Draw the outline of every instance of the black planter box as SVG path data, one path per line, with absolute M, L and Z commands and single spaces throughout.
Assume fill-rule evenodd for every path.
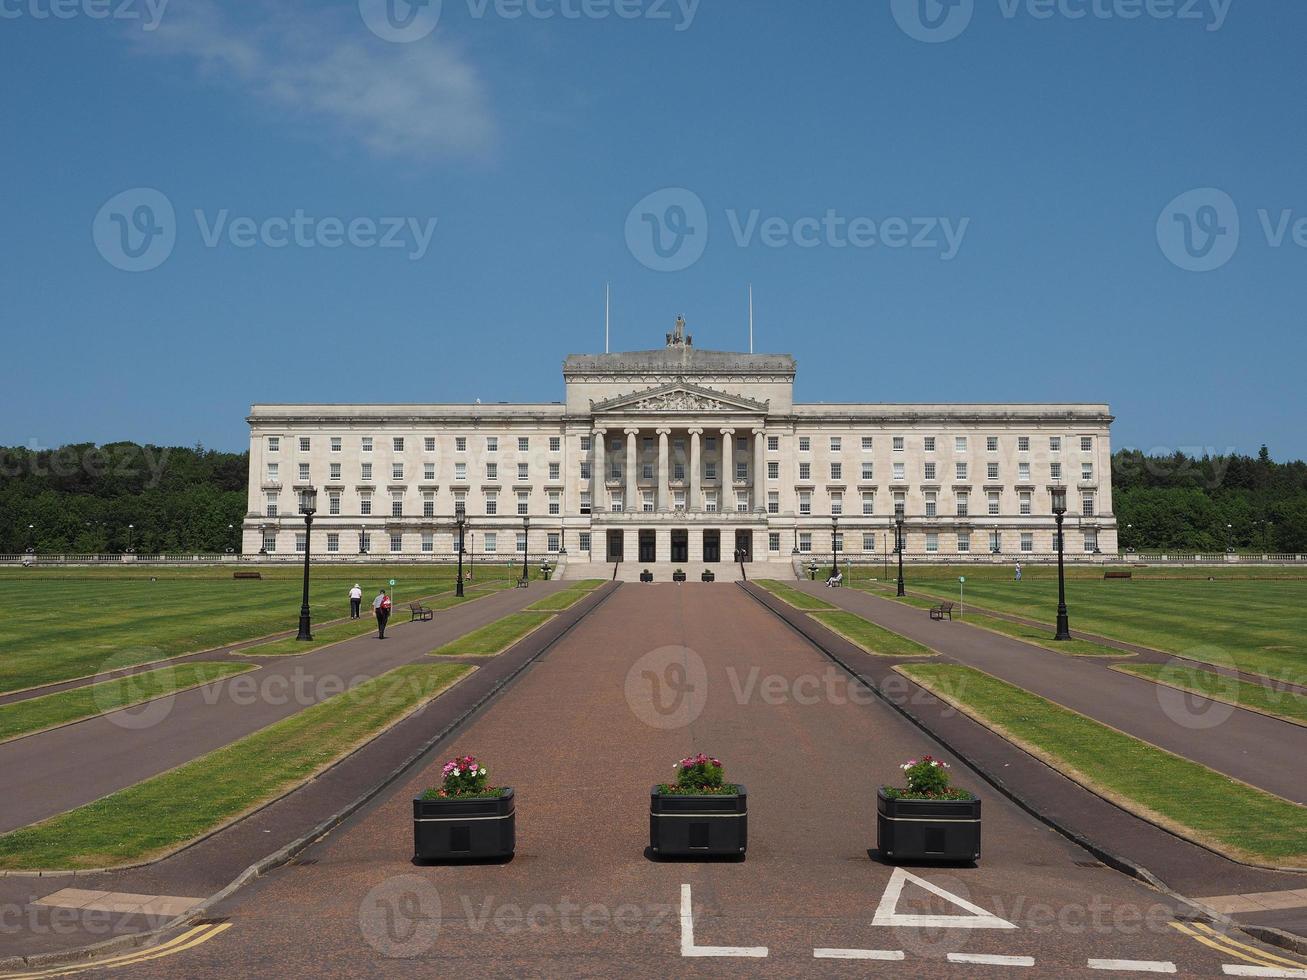
M 744 856 L 747 845 L 747 790 L 739 784 L 737 794 L 682 795 L 661 793 L 657 786 L 652 788 L 650 806 L 650 850 L 658 856 Z
M 653 575 L 647 568 L 640 573 L 640 581 L 643 583 L 652 583 L 654 579 Z
M 704 570 L 701 575 L 701 580 L 706 583 L 713 582 L 715 581 L 715 574 L 710 570 Z
M 980 799 L 964 800 L 924 800 L 887 798 L 882 787 L 878 792 L 877 832 L 878 850 L 883 858 L 893 861 L 975 862 L 980 858 L 981 830 L 981 803 Z
M 450 798 L 424 799 L 420 797 L 413 799 L 415 861 L 453 861 L 510 857 L 515 851 L 515 798 L 512 788 L 506 788 L 503 796 L 487 799 L 464 799 Z
M 673 576 L 673 582 L 685 582 L 687 579 L 686 573 L 682 570 L 678 570 L 674 571 Z

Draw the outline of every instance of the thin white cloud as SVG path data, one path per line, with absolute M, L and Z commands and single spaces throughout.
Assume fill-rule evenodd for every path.
M 301 3 L 275 5 L 259 0 L 226 13 L 210 0 L 172 2 L 156 31 L 136 37 L 140 50 L 191 58 L 206 76 L 240 88 L 262 104 L 309 128 L 329 127 L 332 136 L 353 139 L 380 156 L 427 157 L 450 154 L 478 154 L 491 148 L 496 134 L 487 88 L 473 66 L 452 46 L 435 35 L 415 44 L 390 44 L 371 35 L 355 11 L 353 20 L 339 16 L 339 11 Z

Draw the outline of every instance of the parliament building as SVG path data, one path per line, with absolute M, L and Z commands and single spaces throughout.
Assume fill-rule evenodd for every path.
M 915 559 L 986 560 L 1047 556 L 1056 548 L 1051 488 L 1067 489 L 1064 550 L 1077 559 L 1116 555 L 1118 534 L 1112 506 L 1109 406 L 1102 404 L 949 404 L 795 403 L 796 360 L 790 355 L 697 350 L 679 318 L 664 347 L 636 352 L 568 355 L 563 364 L 564 401 L 548 403 L 444 404 L 257 404 L 250 412 L 249 506 L 243 529 L 244 554 L 294 555 L 306 547 L 297 493 L 312 485 L 319 494 L 311 550 L 324 558 L 451 557 L 457 551 L 456 510 L 461 503 L 468 520 L 465 546 L 479 558 L 566 555 L 569 563 L 731 562 L 737 553 L 752 563 L 831 553 L 833 540 L 843 558 L 855 562 L 882 558 L 893 549 L 896 507 L 903 510 L 906 555 Z

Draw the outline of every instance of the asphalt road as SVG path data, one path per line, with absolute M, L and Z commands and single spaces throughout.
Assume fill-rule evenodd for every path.
M 624 586 L 434 754 L 426 769 L 379 798 L 290 865 L 243 889 L 216 910 L 227 930 L 191 949 L 113 971 L 128 976 L 370 976 L 861 975 L 871 970 L 905 976 L 1103 976 L 1089 961 L 1103 961 L 1119 976 L 1139 972 L 1129 961 L 1170 964 L 1182 975 L 1222 976 L 1222 964 L 1242 962 L 1178 932 L 1162 895 L 1098 864 L 1089 855 L 1004 800 L 890 708 L 852 687 L 826 657 L 736 586 Z M 991 928 L 875 916 L 975 915 L 908 878 L 897 903 L 885 897 L 896 870 L 874 858 L 874 787 L 899 780 L 899 763 L 929 752 L 953 762 L 955 783 L 977 789 L 985 799 L 984 854 L 978 867 L 909 867 L 917 878 L 1015 927 Z M 518 852 L 510 863 L 419 868 L 411 863 L 411 797 L 437 780 L 441 760 L 456 753 L 476 753 L 518 795 Z M 746 862 L 654 862 L 645 857 L 649 785 L 671 776 L 675 760 L 700 749 L 720 756 L 750 792 L 750 848 Z M 862 958 L 827 958 L 817 950 L 853 950 Z

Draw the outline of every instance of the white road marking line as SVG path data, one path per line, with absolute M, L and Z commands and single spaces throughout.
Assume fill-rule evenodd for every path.
M 1171 974 L 1176 973 L 1175 963 L 1168 961 L 1152 961 L 1109 959 L 1091 959 L 1087 961 L 1089 969 L 1131 972 L 1143 972 Z
M 904 959 L 905 955 L 903 951 L 893 950 L 851 949 L 829 948 L 817 948 L 813 950 L 813 958 L 829 959 L 900 961 Z
M 1223 964 L 1222 969 L 1225 974 L 1231 976 L 1274 978 L 1291 978 L 1295 980 L 1299 978 L 1307 978 L 1307 969 L 1288 969 L 1232 964 Z
M 695 945 L 691 885 L 683 882 L 681 889 L 680 921 L 681 937 L 681 956 L 686 957 L 724 957 L 765 958 L 769 953 L 768 947 L 729 947 L 699 946 Z
M 873 919 L 873 926 L 891 926 L 980 929 L 1017 929 L 1017 926 L 950 892 L 898 867 L 894 872 L 884 892 Z M 897 907 L 904 885 L 910 881 L 935 895 L 967 911 L 968 915 L 899 914 Z
M 967 964 L 1029 967 L 1035 964 L 1034 958 L 1027 956 L 1013 956 L 986 954 L 948 953 L 947 958 L 950 962 Z

